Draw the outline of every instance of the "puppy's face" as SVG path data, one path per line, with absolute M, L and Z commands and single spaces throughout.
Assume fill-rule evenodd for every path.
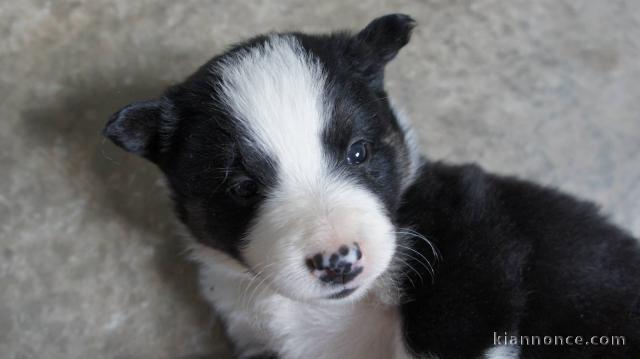
M 296 34 L 275 34 L 254 38 L 211 60 L 184 82 L 168 89 L 162 99 L 129 105 L 114 115 L 104 133 L 117 144 L 156 163 L 167 176 L 179 217 L 199 242 L 241 264 L 282 294 L 299 300 L 355 298 L 363 294 L 388 266 L 395 250 L 393 215 L 402 189 L 413 170 L 406 135 L 391 108 L 382 85 L 384 67 L 408 41 L 413 22 L 408 16 L 390 15 L 375 20 L 356 35 L 343 33 L 323 36 Z

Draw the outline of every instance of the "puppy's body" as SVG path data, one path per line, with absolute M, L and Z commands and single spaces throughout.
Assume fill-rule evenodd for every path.
M 325 358 L 420 357 L 458 358 L 625 357 L 638 354 L 640 252 L 637 241 L 602 219 L 591 205 L 529 183 L 486 174 L 474 166 L 450 166 L 421 160 L 408 125 L 390 105 L 383 84 L 384 67 L 408 41 L 413 22 L 408 16 L 392 15 L 377 19 L 357 34 L 340 33 L 318 36 L 293 33 L 264 35 L 242 44 L 211 60 L 184 82 L 169 89 L 160 99 L 132 104 L 114 115 L 104 131 L 115 143 L 156 163 L 167 177 L 178 215 L 190 236 L 193 257 L 200 262 L 202 291 L 222 318 L 239 357 Z M 508 335 L 625 336 L 625 347 L 511 347 L 494 345 L 495 333 Z
M 587 340 L 594 336 L 626 336 L 626 346 L 523 346 L 510 352 L 520 358 L 629 358 L 638 356 L 640 335 L 640 254 L 638 240 L 606 221 L 591 203 L 578 201 L 565 194 L 512 178 L 486 174 L 476 166 L 450 166 L 439 163 L 431 163 L 424 166 L 418 179 L 405 195 L 405 203 L 398 215 L 400 223 L 412 224 L 417 232 L 427 233 L 443 255 L 433 284 L 405 287 L 410 302 L 402 305 L 402 316 L 409 346 L 417 352 L 432 351 L 445 358 L 475 358 L 494 340 L 485 333 L 514 336 L 581 336 Z M 413 242 L 414 250 L 428 253 L 430 249 L 424 242 Z

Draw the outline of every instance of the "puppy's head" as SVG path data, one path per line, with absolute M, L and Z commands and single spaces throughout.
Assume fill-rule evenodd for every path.
M 383 87 L 384 67 L 408 41 L 414 21 L 406 15 L 389 15 L 376 19 L 357 34 L 341 33 L 317 36 L 294 33 L 264 35 L 250 40 L 211 60 L 182 83 L 169 88 L 160 99 L 131 104 L 115 114 L 105 128 L 105 135 L 118 145 L 157 164 L 166 175 L 179 217 L 199 243 L 227 256 L 265 280 L 274 289 L 287 296 L 300 300 L 354 298 L 363 294 L 388 266 L 395 249 L 393 217 L 401 192 L 415 168 L 406 131 L 394 114 Z

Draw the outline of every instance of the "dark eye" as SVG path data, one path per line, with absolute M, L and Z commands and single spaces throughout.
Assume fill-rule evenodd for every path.
M 257 183 L 253 180 L 249 178 L 241 178 L 234 183 L 230 188 L 230 193 L 234 196 L 241 199 L 248 199 L 253 197 L 258 194 L 259 187 Z
M 370 144 L 363 140 L 355 142 L 351 145 L 347 152 L 347 157 L 346 159 L 348 164 L 353 165 L 358 165 L 363 163 L 367 158 L 369 154 L 369 150 Z

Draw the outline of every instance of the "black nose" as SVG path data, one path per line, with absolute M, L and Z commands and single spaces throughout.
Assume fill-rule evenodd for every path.
M 318 275 L 320 280 L 329 284 L 344 284 L 351 281 L 363 271 L 363 267 L 359 265 L 362 254 L 359 244 L 355 243 L 351 246 L 343 245 L 335 252 L 330 254 L 320 253 L 315 254 L 313 257 L 307 258 L 306 263 L 309 269 L 313 272 Z

